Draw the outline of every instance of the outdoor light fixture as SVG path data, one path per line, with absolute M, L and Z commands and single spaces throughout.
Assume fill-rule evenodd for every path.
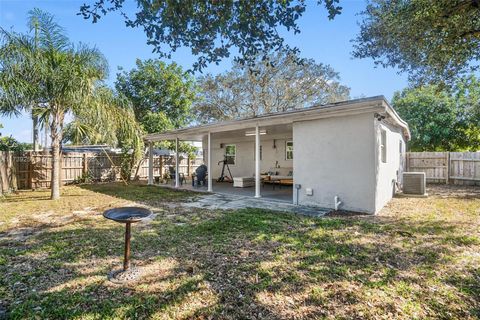
M 256 131 L 246 131 L 245 134 L 245 136 L 254 136 L 256 135 Z M 259 130 L 259 134 L 262 135 L 268 134 L 267 133 L 267 131 L 265 130 Z

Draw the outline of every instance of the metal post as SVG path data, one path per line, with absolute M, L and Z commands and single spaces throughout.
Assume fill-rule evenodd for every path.
M 179 147 L 179 141 L 178 136 L 175 141 L 175 167 L 176 165 L 175 174 L 175 188 L 179 188 L 180 185 L 179 180 L 179 157 L 178 153 Z
M 149 142 L 149 154 L 148 173 L 148 183 L 149 185 L 153 185 L 154 178 L 153 177 L 154 168 L 153 167 L 153 143 L 151 142 Z
M 125 271 L 129 269 L 130 267 L 130 249 L 131 229 L 131 223 L 129 222 L 126 223 L 125 240 L 125 247 L 124 256 L 123 271 Z
M 256 125 L 255 132 L 255 198 L 260 198 L 260 147 L 260 136 L 259 127 L 260 126 Z
M 212 186 L 212 173 L 211 158 L 212 160 L 211 151 L 211 134 L 209 131 L 208 136 L 208 143 L 207 150 L 208 162 L 207 166 L 208 166 L 207 170 L 208 176 L 207 174 L 208 184 L 208 191 L 211 192 L 213 191 Z

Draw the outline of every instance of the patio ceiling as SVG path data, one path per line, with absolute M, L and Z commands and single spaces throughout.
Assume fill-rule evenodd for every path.
M 266 130 L 266 135 L 261 135 L 261 139 L 272 135 L 287 134 L 292 134 L 292 124 L 284 124 L 282 125 L 260 126 L 260 131 Z M 219 132 L 211 134 L 213 138 L 224 139 L 222 138 L 241 137 L 245 137 L 246 132 L 254 132 L 255 128 L 250 126 L 250 128 L 234 130 Z M 255 135 L 251 135 L 252 140 L 255 139 Z

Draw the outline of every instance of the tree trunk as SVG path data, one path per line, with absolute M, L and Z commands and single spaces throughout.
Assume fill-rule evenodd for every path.
M 39 116 L 34 115 L 34 112 L 32 111 L 33 129 L 33 149 L 34 151 L 38 151 L 40 149 L 39 146 L 40 146 L 39 139 L 38 117 Z
M 60 172 L 61 150 L 61 145 L 63 120 L 63 116 L 61 112 L 58 111 L 53 114 L 50 131 L 51 140 L 52 158 L 51 186 L 51 199 L 54 200 L 60 198 Z

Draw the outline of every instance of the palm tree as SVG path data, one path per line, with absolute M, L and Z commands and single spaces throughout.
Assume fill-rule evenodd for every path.
M 95 89 L 94 94 L 95 98 L 90 108 L 83 108 L 75 114 L 75 119 L 66 126 L 64 132 L 64 141 L 70 141 L 76 144 L 97 144 L 102 143 L 119 147 L 123 150 L 122 155 L 122 168 L 121 177 L 125 182 L 130 179 L 131 172 L 134 167 L 138 165 L 143 156 L 142 149 L 144 145 L 143 140 L 144 131 L 139 123 L 136 119 L 133 108 L 130 101 L 125 96 L 116 94 L 113 90 L 104 86 L 100 86 Z
M 102 118 L 115 124 L 109 127 L 128 122 L 129 118 L 125 119 L 126 107 L 121 110 L 112 104 L 112 100 L 103 99 L 96 94 L 98 90 L 108 73 L 108 66 L 105 58 L 97 49 L 81 44 L 75 46 L 68 39 L 63 28 L 56 23 L 52 15 L 37 9 L 29 11 L 29 25 L 35 24 L 38 28 L 35 37 L 25 34 L 19 34 L 0 29 L 0 111 L 4 114 L 18 114 L 23 111 L 33 111 L 41 123 L 49 127 L 52 151 L 51 199 L 58 199 L 60 195 L 60 171 L 61 145 L 64 129 L 66 115 L 102 114 Z

